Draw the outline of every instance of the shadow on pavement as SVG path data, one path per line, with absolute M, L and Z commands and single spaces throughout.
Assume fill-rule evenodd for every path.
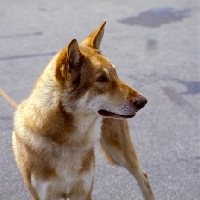
M 164 24 L 167 24 L 183 20 L 185 18 L 191 17 L 190 16 L 191 9 L 178 10 L 170 7 L 166 7 L 164 8 L 159 8 L 151 9 L 141 13 L 137 16 L 129 17 L 118 21 L 121 23 L 127 24 L 130 25 L 136 25 L 153 28 L 159 27 Z

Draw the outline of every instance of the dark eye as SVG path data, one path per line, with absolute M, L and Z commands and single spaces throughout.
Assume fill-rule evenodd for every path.
M 104 76 L 101 76 L 96 80 L 99 82 L 104 82 L 108 79 Z

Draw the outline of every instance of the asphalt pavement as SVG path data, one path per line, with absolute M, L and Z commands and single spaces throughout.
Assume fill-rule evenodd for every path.
M 148 174 L 156 200 L 200 200 L 200 86 L 200 26 L 199 1 L 177 0 L 170 1 L 160 0 L 145 1 L 133 0 L 122 1 L 112 0 L 93 1 L 95 0 L 68 1 L 58 0 L 28 1 L 0 0 L 0 86 L 18 103 L 29 96 L 35 81 L 54 54 L 63 48 L 75 37 L 80 43 L 87 35 L 101 24 L 103 20 L 107 20 L 104 37 L 101 46 L 102 52 L 115 64 L 120 78 L 138 90 L 148 99 L 148 103 L 134 118 L 129 120 L 132 138 L 144 169 Z M 0 200 L 27 200 L 31 198 L 24 185 L 14 160 L 11 146 L 12 120 L 14 110 L 0 95 Z M 93 195 L 94 200 L 141 200 L 142 196 L 134 179 L 125 169 L 109 165 L 101 155 L 97 145 L 96 148 L 96 168 Z

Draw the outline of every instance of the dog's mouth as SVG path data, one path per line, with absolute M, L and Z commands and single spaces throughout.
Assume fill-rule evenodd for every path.
M 134 117 L 136 113 L 135 113 L 131 115 L 119 115 L 115 113 L 104 110 L 103 111 L 102 109 L 98 111 L 99 114 L 106 117 L 121 118 L 130 118 Z

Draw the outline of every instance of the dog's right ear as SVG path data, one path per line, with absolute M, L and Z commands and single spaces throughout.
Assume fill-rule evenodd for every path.
M 100 49 L 100 45 L 104 34 L 104 29 L 106 24 L 106 20 L 95 30 L 86 38 L 85 37 L 84 41 L 81 43 L 88 46 L 92 48 L 99 49 Z
M 80 71 L 80 64 L 82 59 L 82 55 L 79 49 L 79 46 L 76 39 L 73 39 L 65 49 L 63 49 L 58 58 L 56 64 L 56 70 L 55 74 L 56 78 L 59 82 L 64 82 L 72 78 L 72 73 L 77 76 L 78 73 L 79 75 L 78 71 Z

